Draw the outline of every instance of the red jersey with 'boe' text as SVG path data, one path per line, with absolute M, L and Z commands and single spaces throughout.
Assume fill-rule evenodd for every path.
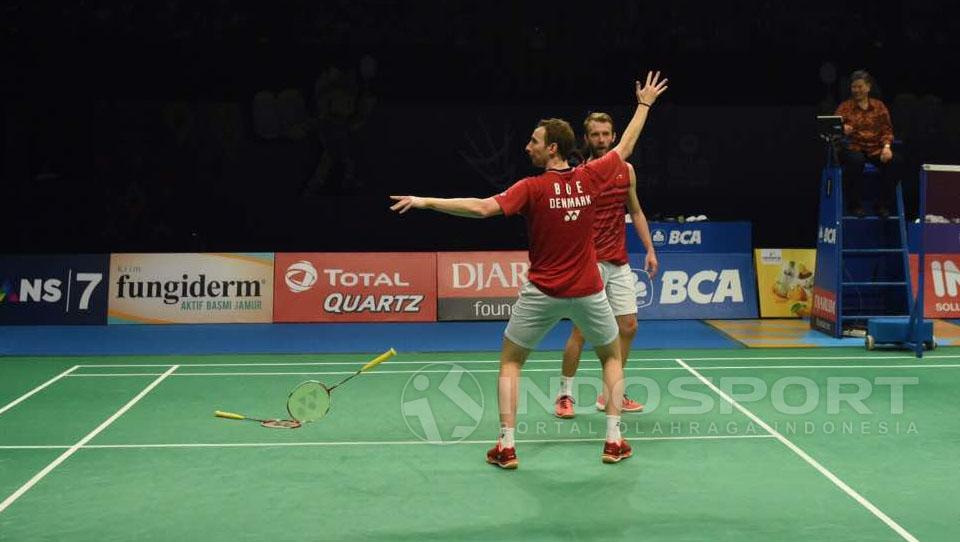
M 626 244 L 625 206 L 630 186 L 629 166 L 622 160 L 609 181 L 607 189 L 598 196 L 596 215 L 594 222 L 594 242 L 597 260 L 611 262 L 617 265 L 623 265 L 629 262 Z
M 596 263 L 593 225 L 600 196 L 616 178 L 616 172 L 625 164 L 617 152 L 608 152 L 605 156 L 577 167 L 563 170 L 549 170 L 540 175 L 521 179 L 504 192 L 494 197 L 506 215 L 522 214 L 526 219 L 529 242 L 530 266 L 527 278 L 548 296 L 566 298 L 593 295 L 604 288 Z

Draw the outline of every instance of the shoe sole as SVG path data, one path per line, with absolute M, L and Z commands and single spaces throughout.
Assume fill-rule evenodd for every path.
M 621 412 L 627 412 L 634 413 L 641 412 L 645 409 L 642 405 L 640 408 L 636 409 L 629 409 L 623 408 L 622 407 Z M 595 405 L 597 410 L 602 412 L 605 411 L 605 406 L 602 406 L 598 404 L 596 405 Z
M 512 470 L 518 468 L 518 460 L 513 460 L 505 462 L 500 462 L 492 460 L 488 458 L 486 463 L 497 466 L 502 469 L 508 470 Z
M 563 419 L 571 419 L 575 417 L 575 414 L 562 415 L 558 413 L 555 412 L 555 417 Z
M 618 456 L 614 456 L 606 454 L 602 454 L 602 462 L 609 464 L 617 463 L 624 459 L 626 459 L 632 456 L 632 450 L 625 454 Z

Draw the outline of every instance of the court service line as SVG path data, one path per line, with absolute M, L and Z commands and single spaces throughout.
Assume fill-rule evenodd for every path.
M 70 445 L 0 445 L 0 450 L 61 450 L 70 448 Z
M 352 362 L 300 362 L 280 363 L 276 362 L 226 363 L 215 363 L 181 364 L 182 367 L 320 367 L 330 365 L 344 365 L 358 367 L 363 366 L 365 362 L 350 361 Z M 499 364 L 499 360 L 494 359 L 490 360 L 447 360 L 433 361 L 429 360 L 423 361 L 390 361 L 388 365 L 414 365 L 423 366 L 433 364 L 481 364 L 490 365 Z M 129 368 L 144 367 L 148 368 L 169 367 L 171 364 L 83 364 L 81 368 Z M 525 363 L 559 363 L 563 360 L 529 360 Z M 673 361 L 673 357 L 669 359 L 656 359 L 634 360 L 630 361 Z
M 887 525 L 905 540 L 912 542 L 918 542 L 915 537 L 872 503 L 836 476 L 795 444 L 765 422 L 750 410 L 744 407 L 692 367 L 691 367 L 678 357 L 675 361 L 711 389 L 724 400 L 765 430 L 842 490 L 849 496 Z
M 394 441 L 326 441 L 290 442 L 221 443 L 120 444 L 86 445 L 82 449 L 140 449 L 191 448 L 248 448 L 271 447 L 327 447 L 350 446 L 435 445 L 439 446 L 493 444 L 495 440 L 434 441 L 420 440 Z M 702 435 L 631 437 L 630 441 L 676 441 L 699 440 L 771 439 L 775 436 L 767 434 L 757 435 Z M 602 442 L 603 438 L 585 438 L 533 439 L 516 440 L 518 444 L 536 444 L 578 442 Z M 0 450 L 57 449 L 67 448 L 67 446 L 13 446 L 0 446 Z
M 745 356 L 739 359 L 744 359 L 763 361 L 781 361 L 822 360 L 893 360 L 916 359 L 916 355 L 882 355 L 852 356 L 826 356 L 808 355 L 806 356 Z M 728 357 L 688 357 L 682 358 L 688 361 L 721 361 L 739 358 L 735 356 Z M 960 358 L 960 354 L 955 355 L 951 354 L 946 354 L 942 355 L 925 355 L 923 359 L 955 359 Z
M 785 361 L 820 360 L 898 360 L 917 359 L 912 355 L 893 355 L 889 356 L 762 356 L 695 357 L 683 358 L 689 361 L 722 361 L 726 360 Z M 338 365 L 361 366 L 366 362 L 358 361 L 321 361 L 319 362 L 261 362 L 239 363 L 181 363 L 181 367 L 230 367 L 313 366 Z M 434 363 L 441 364 L 498 364 L 499 360 L 495 359 L 485 360 L 451 360 L 389 361 L 389 365 L 426 365 Z M 81 368 L 101 368 L 170 367 L 172 364 L 80 364 Z M 647 362 L 674 362 L 675 358 L 628 358 L 630 362 L 642 363 Z M 934 356 L 926 355 L 924 359 L 936 360 L 941 359 L 959 359 L 960 355 L 940 355 Z M 560 363 L 562 359 L 532 359 L 525 363 Z
M 79 365 L 74 365 L 74 366 L 54 377 L 11 402 L 1 408 L 0 409 L 0 415 L 37 393 L 61 379 L 71 374 L 75 370 L 82 366 Z
M 77 451 L 83 447 L 100 433 L 131 408 L 179 367 L 174 365 L 145 388 L 126 404 L 82 439 L 70 447 L 9 496 L 0 503 L 0 514 L 47 475 Z
M 695 369 L 710 371 L 715 370 L 771 370 L 834 369 L 874 369 L 885 370 L 908 369 L 939 369 L 960 368 L 960 364 L 942 364 L 940 365 L 829 365 L 737 366 L 695 367 Z M 356 371 L 279 372 L 216 372 L 176 373 L 173 377 L 278 376 L 332 376 L 352 374 Z M 163 373 L 74 373 L 66 376 L 73 378 L 82 377 L 133 377 L 158 376 Z M 385 370 L 371 371 L 368 375 L 383 375 L 437 373 L 449 373 L 450 369 L 395 371 Z M 625 367 L 623 371 L 636 372 L 659 371 L 686 371 L 681 367 Z M 499 369 L 472 369 L 464 368 L 465 373 L 497 373 Z M 523 372 L 557 372 L 557 369 L 542 369 L 530 368 Z M 578 371 L 589 372 L 600 372 L 600 367 L 580 367 Z

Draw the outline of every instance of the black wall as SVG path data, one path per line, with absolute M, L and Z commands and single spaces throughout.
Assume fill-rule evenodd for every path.
M 388 193 L 415 193 L 451 196 L 487 196 L 534 172 L 522 150 L 531 129 L 541 117 L 562 116 L 578 127 L 589 110 L 609 110 L 622 125 L 630 113 L 633 77 L 660 68 L 671 78 L 671 88 L 655 107 L 634 157 L 642 205 L 649 216 L 705 214 L 712 218 L 753 220 L 756 246 L 813 246 L 815 232 L 816 186 L 824 154 L 815 136 L 814 115 L 831 111 L 845 95 L 845 74 L 864 67 L 878 77 L 878 94 L 890 106 L 906 162 L 908 187 L 920 162 L 960 163 L 960 97 L 952 76 L 957 72 L 958 21 L 949 2 L 748 2 L 713 4 L 674 2 L 657 7 L 622 1 L 585 5 L 497 1 L 478 3 L 374 0 L 262 3 L 223 0 L 209 3 L 80 2 L 67 5 L 5 1 L 0 19 L 2 52 L 2 173 L 4 252 L 382 250 L 521 248 L 526 245 L 521 220 L 472 221 L 429 214 L 393 215 L 386 211 Z

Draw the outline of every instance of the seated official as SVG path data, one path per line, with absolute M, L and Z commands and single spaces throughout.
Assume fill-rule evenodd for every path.
M 864 213 L 864 200 L 867 178 L 864 174 L 864 163 L 872 163 L 880 171 L 880 185 L 876 191 L 878 195 L 876 213 L 883 217 L 888 216 L 890 207 L 894 205 L 899 157 L 894 155 L 891 147 L 894 137 L 890 114 L 883 102 L 869 96 L 875 80 L 865 71 L 859 70 L 852 73 L 850 77 L 851 97 L 839 105 L 834 114 L 842 117 L 846 140 L 839 152 L 840 163 L 843 169 L 843 184 L 847 212 L 862 217 Z

